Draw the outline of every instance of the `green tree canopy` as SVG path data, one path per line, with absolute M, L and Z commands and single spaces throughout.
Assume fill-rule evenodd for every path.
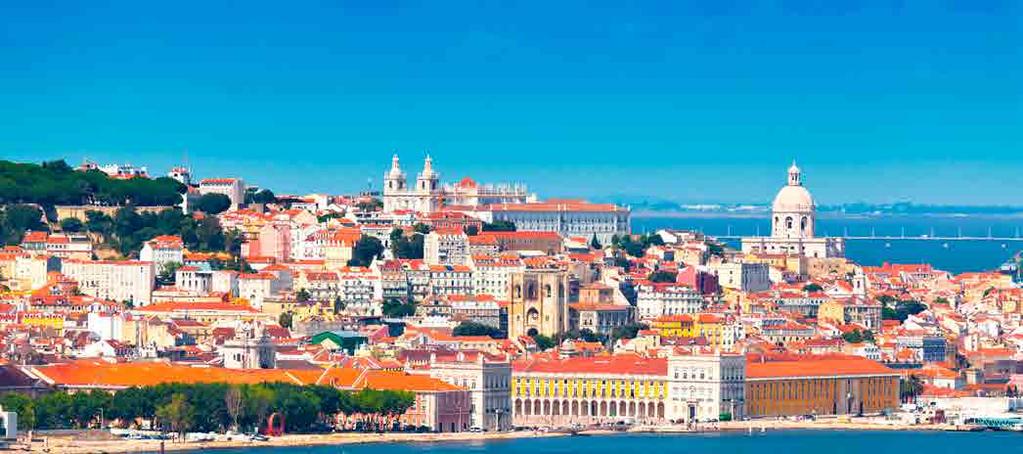
M 84 229 L 85 225 L 80 219 L 72 217 L 68 217 L 70 218 L 65 218 L 60 221 L 60 227 L 61 231 L 71 233 L 75 233 L 80 232 Z
M 651 282 L 658 283 L 672 283 L 676 282 L 677 277 L 677 273 L 668 271 L 661 270 L 657 270 L 649 274 L 648 278 Z
M 483 223 L 482 228 L 483 232 L 489 232 L 516 231 L 516 225 L 510 221 L 499 220 L 492 223 Z
M 504 336 L 501 330 L 492 326 L 480 323 L 469 321 L 465 321 L 454 328 L 453 333 L 454 336 L 488 336 L 494 338 L 500 338 Z
M 231 207 L 231 200 L 227 195 L 216 193 L 208 193 L 201 196 L 195 203 L 194 209 L 210 214 L 218 214 L 225 211 Z
M 362 235 L 353 248 L 353 257 L 348 263 L 349 266 L 368 266 L 372 263 L 374 259 L 381 257 L 384 247 L 380 240 L 372 236 Z

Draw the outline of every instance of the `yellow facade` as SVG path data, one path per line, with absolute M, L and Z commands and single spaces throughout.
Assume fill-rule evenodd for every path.
M 748 380 L 746 384 L 746 414 L 751 417 L 766 417 L 812 415 L 842 415 L 875 414 L 898 407 L 899 378 L 895 375 L 888 376 L 850 377 L 788 378 Z
M 697 335 L 705 338 L 708 342 L 709 346 L 714 347 L 720 347 L 722 340 L 722 333 L 725 319 L 717 317 L 698 316 L 695 321 L 695 331 Z
M 693 318 L 687 315 L 679 315 L 675 316 L 663 316 L 655 320 L 651 324 L 651 329 L 657 332 L 661 337 L 695 337 L 697 333 L 696 325 Z
M 64 325 L 64 318 L 59 316 L 39 315 L 27 315 L 22 318 L 21 324 L 28 326 L 47 328 L 51 328 L 58 331 L 63 329 Z
M 833 300 L 829 300 L 820 304 L 818 308 L 818 320 L 823 321 L 828 321 L 838 323 L 845 323 L 844 306 L 840 302 Z
M 604 421 L 616 418 L 631 418 L 650 421 L 664 418 L 667 388 L 664 377 L 611 375 L 599 377 L 570 376 L 565 374 L 513 376 L 512 387 L 513 415 L 517 425 L 547 425 L 562 420 L 567 423 Z

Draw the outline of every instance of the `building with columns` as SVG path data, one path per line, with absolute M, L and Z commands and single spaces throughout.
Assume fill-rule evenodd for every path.
M 772 204 L 771 236 L 742 238 L 742 252 L 747 253 L 758 253 L 792 255 L 819 258 L 844 257 L 844 240 L 840 238 L 824 238 L 815 236 L 815 203 L 809 191 L 803 186 L 801 170 L 794 162 L 788 170 L 787 184 L 779 190 Z
M 512 380 L 512 407 L 516 426 L 566 426 L 574 424 L 598 424 L 625 421 L 640 424 L 661 425 L 671 423 L 686 425 L 719 420 L 726 415 L 734 420 L 744 417 L 745 370 L 746 362 L 744 355 L 731 353 L 676 351 L 666 357 L 646 357 L 628 354 L 599 357 L 578 357 L 558 359 L 528 358 L 513 363 Z

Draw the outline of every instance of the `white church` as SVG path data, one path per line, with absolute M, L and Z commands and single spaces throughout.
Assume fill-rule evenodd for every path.
M 408 181 L 400 166 L 398 155 L 394 154 L 391 167 L 384 175 L 383 193 L 382 193 L 384 213 L 393 213 L 397 211 L 410 211 L 427 214 L 440 210 L 444 206 L 480 207 L 493 204 L 522 204 L 536 201 L 536 195 L 529 192 L 524 184 L 480 184 L 467 177 L 453 184 L 440 185 L 440 174 L 434 170 L 431 157 L 427 154 L 422 171 L 418 174 L 413 187 L 408 187 Z
M 397 153 L 392 157 L 392 164 L 390 169 L 384 176 L 383 199 L 383 209 L 386 214 L 401 210 L 406 210 L 424 213 L 430 213 L 435 211 L 442 205 L 443 195 L 439 186 L 439 174 L 433 170 L 431 157 L 427 154 L 422 171 L 417 177 L 414 188 L 408 188 L 406 174 L 401 170 Z
M 803 185 L 800 168 L 794 164 L 788 169 L 788 184 L 780 189 L 772 204 L 772 224 L 771 235 L 767 237 L 747 237 L 742 239 L 742 252 L 747 253 L 757 253 L 795 255 L 817 258 L 844 257 L 844 238 L 835 238 L 815 237 L 815 203 L 810 193 Z

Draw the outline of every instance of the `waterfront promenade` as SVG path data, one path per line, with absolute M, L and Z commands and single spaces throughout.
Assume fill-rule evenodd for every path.
M 449 442 L 478 442 L 572 436 L 567 432 L 516 431 L 496 433 L 381 433 L 292 434 L 271 438 L 267 441 L 252 441 L 164 442 L 164 450 L 169 451 L 194 451 L 210 449 L 228 449 L 348 445 L 374 443 L 426 443 Z M 734 421 L 702 425 L 692 429 L 681 426 L 653 426 L 635 427 L 626 431 L 596 428 L 578 431 L 574 435 L 587 436 L 603 436 L 626 433 L 639 434 L 702 434 L 718 432 L 752 433 L 757 434 L 782 430 L 860 431 L 956 431 L 957 427 L 941 424 L 922 424 L 910 425 L 877 417 L 856 418 L 824 418 L 813 421 L 778 420 L 770 419 L 747 421 Z M 138 440 L 116 439 L 97 440 L 71 436 L 48 437 L 45 443 L 37 442 L 28 447 L 31 452 L 47 452 L 76 454 L 95 453 L 122 453 L 159 452 L 161 443 L 157 440 Z

